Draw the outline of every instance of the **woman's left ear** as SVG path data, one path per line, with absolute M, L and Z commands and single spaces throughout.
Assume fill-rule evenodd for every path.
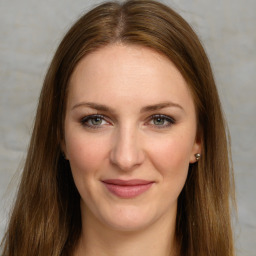
M 199 138 L 197 138 L 194 143 L 191 153 L 190 159 L 190 163 L 194 163 L 198 161 L 199 161 L 199 160 L 201 157 L 201 139 Z
M 61 145 L 61 151 L 62 155 L 65 160 L 69 160 L 68 159 L 66 152 L 66 146 L 64 141 L 61 141 L 60 147 Z

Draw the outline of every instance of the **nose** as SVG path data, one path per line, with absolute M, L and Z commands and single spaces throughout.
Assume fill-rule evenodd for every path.
M 110 161 L 120 169 L 124 171 L 127 171 L 132 170 L 142 164 L 145 158 L 144 152 L 141 144 L 139 138 L 139 132 L 136 128 L 128 127 L 129 126 L 118 129 L 116 132 L 115 137 L 113 141 L 113 144 L 110 155 Z

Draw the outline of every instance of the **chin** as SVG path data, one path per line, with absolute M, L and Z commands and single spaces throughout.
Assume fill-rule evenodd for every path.
M 157 212 L 153 209 L 148 209 L 147 207 L 135 206 L 129 206 L 125 205 L 127 206 L 120 206 L 112 207 L 111 211 L 106 210 L 102 212 L 105 213 L 98 217 L 102 223 L 108 228 L 116 231 L 125 232 L 134 232 L 142 230 L 150 226 L 158 219 L 157 214 Z
M 110 229 L 122 232 L 134 232 L 142 230 L 150 226 L 153 221 L 153 220 L 145 218 L 144 216 L 135 216 L 135 218 L 130 217 L 132 216 L 126 215 L 124 216 L 120 216 L 117 218 L 113 219 L 105 220 L 105 222 L 108 226 Z

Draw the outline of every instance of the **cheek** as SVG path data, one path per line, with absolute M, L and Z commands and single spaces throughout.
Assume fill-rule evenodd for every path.
M 163 205 L 166 205 L 166 200 L 168 197 L 169 207 L 176 203 L 178 198 L 183 188 L 187 178 L 189 166 L 189 157 L 187 145 L 183 144 L 181 140 L 174 139 L 170 140 L 166 140 L 159 144 L 155 144 L 154 151 L 151 151 L 151 161 L 154 165 L 154 167 L 160 175 L 159 183 L 163 185 L 160 195 L 159 201 L 161 201 Z
M 192 148 L 192 144 L 188 138 L 181 136 L 175 136 L 168 138 L 163 138 L 160 140 L 153 142 L 154 148 L 151 147 L 149 154 L 152 162 L 157 170 L 160 172 L 163 178 L 169 177 L 174 179 L 178 181 L 177 179 L 181 179 L 182 181 L 186 178 L 188 170 L 190 157 Z
M 66 149 L 71 168 L 72 176 L 73 174 L 74 181 L 83 201 L 88 203 L 92 200 L 93 196 L 92 191 L 97 191 L 97 180 L 99 179 L 100 171 L 104 165 L 107 153 L 107 147 L 103 140 L 96 139 L 91 136 L 81 134 L 74 132 L 71 137 L 67 136 L 66 139 Z
M 164 167 L 165 166 L 175 166 L 177 167 L 185 163 L 185 164 L 189 163 L 190 149 L 190 147 L 184 143 L 183 142 L 182 138 L 179 139 L 175 138 L 173 139 L 167 139 L 160 142 L 154 144 L 154 148 L 151 152 L 151 154 L 158 163 Z
M 95 173 L 99 168 L 99 166 L 103 163 L 107 153 L 107 146 L 104 140 L 98 139 L 93 138 L 93 136 L 78 136 L 74 135 L 66 138 L 66 148 L 68 159 L 70 163 L 73 175 L 83 175 Z

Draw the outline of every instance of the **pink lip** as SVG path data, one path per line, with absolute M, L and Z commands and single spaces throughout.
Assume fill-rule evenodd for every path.
M 110 179 L 102 181 L 108 190 L 115 195 L 121 198 L 132 198 L 137 196 L 143 193 L 149 189 L 152 185 L 154 183 L 153 181 L 149 181 L 137 179 L 130 180 Z

